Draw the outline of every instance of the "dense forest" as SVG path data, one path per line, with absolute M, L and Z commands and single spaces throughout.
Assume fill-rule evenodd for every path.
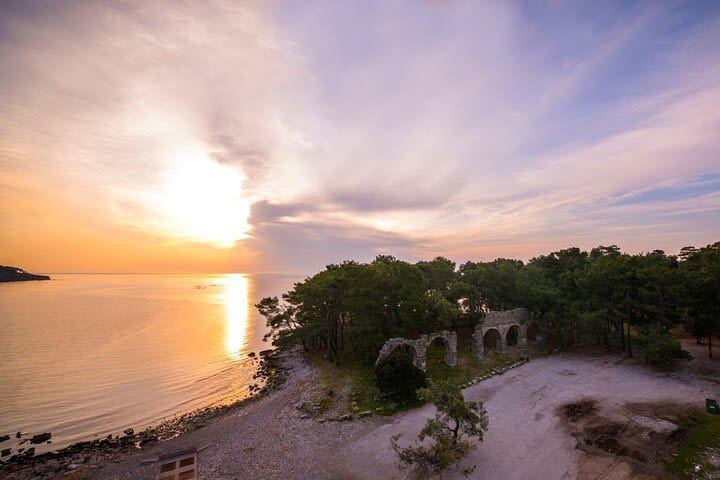
M 661 344 L 668 339 L 671 328 L 680 325 L 699 340 L 707 337 L 709 352 L 712 356 L 712 335 L 720 335 L 720 242 L 700 248 L 685 247 L 675 256 L 660 250 L 634 255 L 623 253 L 616 245 L 595 247 L 588 252 L 574 247 L 533 258 L 527 262 L 501 258 L 488 262 L 469 262 L 459 265 L 443 257 L 412 264 L 383 254 L 369 263 L 346 262 L 330 265 L 324 270 L 298 283 L 280 298 L 266 297 L 255 306 L 267 321 L 274 346 L 282 347 L 301 344 L 305 350 L 322 351 L 331 361 L 345 350 L 362 362 L 372 363 L 385 340 L 394 336 L 412 337 L 438 330 L 482 323 L 486 311 L 524 307 L 531 311 L 551 342 L 562 348 L 584 342 L 592 342 L 633 355 L 633 346 Z

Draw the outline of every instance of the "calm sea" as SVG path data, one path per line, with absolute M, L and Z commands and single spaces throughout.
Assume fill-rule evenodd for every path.
M 271 347 L 261 340 L 267 328 L 253 305 L 262 297 L 280 294 L 291 287 L 296 277 L 233 274 L 224 275 L 123 275 L 55 274 L 53 280 L 0 284 L 0 435 L 9 434 L 13 439 L 2 443 L 2 448 L 15 447 L 15 432 L 52 433 L 52 445 L 37 446 L 38 453 L 73 443 L 148 425 L 160 419 L 208 405 L 226 403 L 246 397 L 257 365 L 247 354 Z

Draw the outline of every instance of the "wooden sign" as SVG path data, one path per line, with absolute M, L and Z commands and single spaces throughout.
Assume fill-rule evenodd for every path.
M 197 449 L 193 448 L 161 455 L 159 458 L 160 472 L 158 476 L 158 480 L 197 480 L 198 476 L 197 471 Z

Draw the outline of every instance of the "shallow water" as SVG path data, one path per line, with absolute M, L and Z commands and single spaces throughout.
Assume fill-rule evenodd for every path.
M 233 274 L 227 275 L 121 275 L 55 274 L 53 280 L 0 284 L 0 435 L 9 434 L 12 439 L 1 444 L 2 448 L 14 447 L 14 432 L 32 433 L 52 432 L 52 443 L 36 447 L 38 453 L 80 441 L 117 433 L 128 427 L 140 428 L 162 418 L 208 405 L 225 403 L 246 397 L 257 365 L 247 355 L 271 347 L 261 339 L 267 329 L 253 305 L 263 296 L 282 294 L 296 281 L 295 277 Z

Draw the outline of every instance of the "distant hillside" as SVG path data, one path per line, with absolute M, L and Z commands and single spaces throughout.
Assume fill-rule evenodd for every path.
M 17 267 L 7 266 L 0 266 L 0 282 L 24 281 L 37 280 L 50 280 L 50 277 L 45 275 L 38 275 L 29 273 L 24 270 Z

